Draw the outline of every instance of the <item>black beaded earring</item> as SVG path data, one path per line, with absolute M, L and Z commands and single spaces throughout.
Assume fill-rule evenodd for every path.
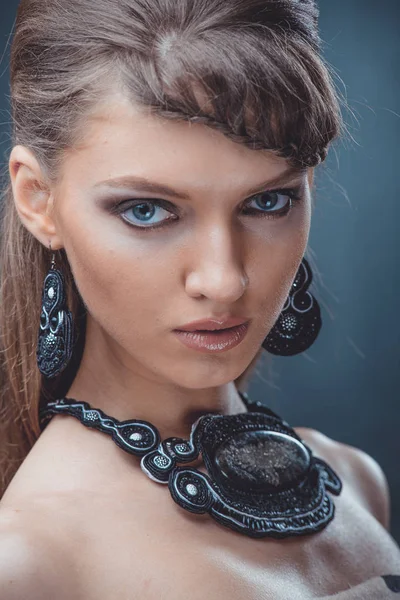
M 73 321 L 71 312 L 67 310 L 63 275 L 55 266 L 55 255 L 53 254 L 50 268 L 44 281 L 42 296 L 42 302 L 37 349 L 37 363 L 40 371 L 46 378 L 53 378 L 60 374 L 67 366 L 72 356 L 73 342 Z
M 311 293 L 307 291 L 312 281 L 312 272 L 307 260 L 304 257 L 292 285 L 289 296 L 276 323 L 262 344 L 263 348 L 274 355 L 290 356 L 300 353 L 308 349 L 315 341 L 321 328 L 322 322 L 319 304 Z

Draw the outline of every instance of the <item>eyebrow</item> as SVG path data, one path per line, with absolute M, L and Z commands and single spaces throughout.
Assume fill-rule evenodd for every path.
M 186 193 L 178 191 L 164 184 L 155 182 L 143 177 L 129 175 L 101 181 L 94 186 L 96 188 L 105 186 L 115 188 L 134 189 L 139 192 L 147 192 L 164 195 L 177 199 L 186 200 L 190 200 L 190 195 Z M 276 188 L 286 182 L 302 177 L 307 171 L 308 167 L 302 167 L 290 166 L 276 177 L 272 179 L 263 182 L 248 191 L 248 196 L 253 195 L 263 190 Z

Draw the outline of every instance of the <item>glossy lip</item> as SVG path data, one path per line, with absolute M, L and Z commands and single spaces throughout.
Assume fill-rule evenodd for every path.
M 216 353 L 228 350 L 240 344 L 248 332 L 249 326 L 249 322 L 227 329 L 216 331 L 189 331 L 175 330 L 173 332 L 180 342 L 189 348 L 202 352 L 210 353 Z
M 211 318 L 194 321 L 175 329 L 174 331 L 188 331 L 192 332 L 197 331 L 212 331 L 224 329 L 234 327 L 248 322 L 248 319 L 243 317 L 228 317 L 220 319 Z

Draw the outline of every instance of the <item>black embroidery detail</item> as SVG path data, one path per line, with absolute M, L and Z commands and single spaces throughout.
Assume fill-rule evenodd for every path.
M 154 481 L 168 485 L 172 497 L 177 504 L 191 513 L 209 513 L 218 523 L 248 536 L 258 538 L 267 536 L 281 538 L 315 533 L 325 528 L 334 517 L 335 507 L 327 491 L 337 496 L 341 492 L 342 484 L 338 476 L 326 462 L 314 456 L 311 450 L 288 424 L 268 409 L 246 401 L 249 412 L 232 415 L 202 415 L 192 426 L 189 440 L 173 437 L 161 441 L 159 432 L 151 423 L 142 420 L 118 421 L 86 403 L 67 398 L 48 404 L 40 416 L 43 428 L 54 414 L 67 414 L 76 417 L 87 427 L 98 429 L 111 436 L 115 443 L 124 450 L 141 458 L 140 468 Z M 192 467 L 178 467 L 179 463 L 193 462 L 201 453 L 208 475 Z
M 263 342 L 262 347 L 272 354 L 284 356 L 291 356 L 307 350 L 316 340 L 322 325 L 321 313 L 319 305 L 316 299 L 308 290 L 313 278 L 312 272 L 307 259 L 303 258 L 286 302 L 275 324 Z
M 384 575 L 386 576 L 382 576 L 382 578 L 385 582 L 389 590 L 390 590 L 396 593 L 400 593 L 400 575 Z
M 45 279 L 42 295 L 42 303 L 39 332 L 37 347 L 37 361 L 40 372 L 48 378 L 54 377 L 62 372 L 66 367 L 71 359 L 73 348 L 73 324 L 71 312 L 66 308 L 65 301 L 64 281 L 62 273 L 53 267 L 47 275 Z

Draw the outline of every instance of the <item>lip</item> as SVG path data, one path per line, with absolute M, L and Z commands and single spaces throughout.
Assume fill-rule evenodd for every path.
M 211 318 L 194 321 L 175 329 L 174 331 L 185 331 L 190 332 L 207 330 L 208 331 L 212 331 L 230 328 L 241 325 L 249 321 L 249 319 L 242 317 L 227 317 L 219 319 L 215 318 Z
M 202 352 L 211 353 L 216 353 L 223 352 L 235 347 L 243 341 L 249 329 L 249 321 L 228 329 L 225 328 L 217 330 L 203 331 L 193 331 L 175 330 L 173 332 L 180 342 L 189 348 Z

